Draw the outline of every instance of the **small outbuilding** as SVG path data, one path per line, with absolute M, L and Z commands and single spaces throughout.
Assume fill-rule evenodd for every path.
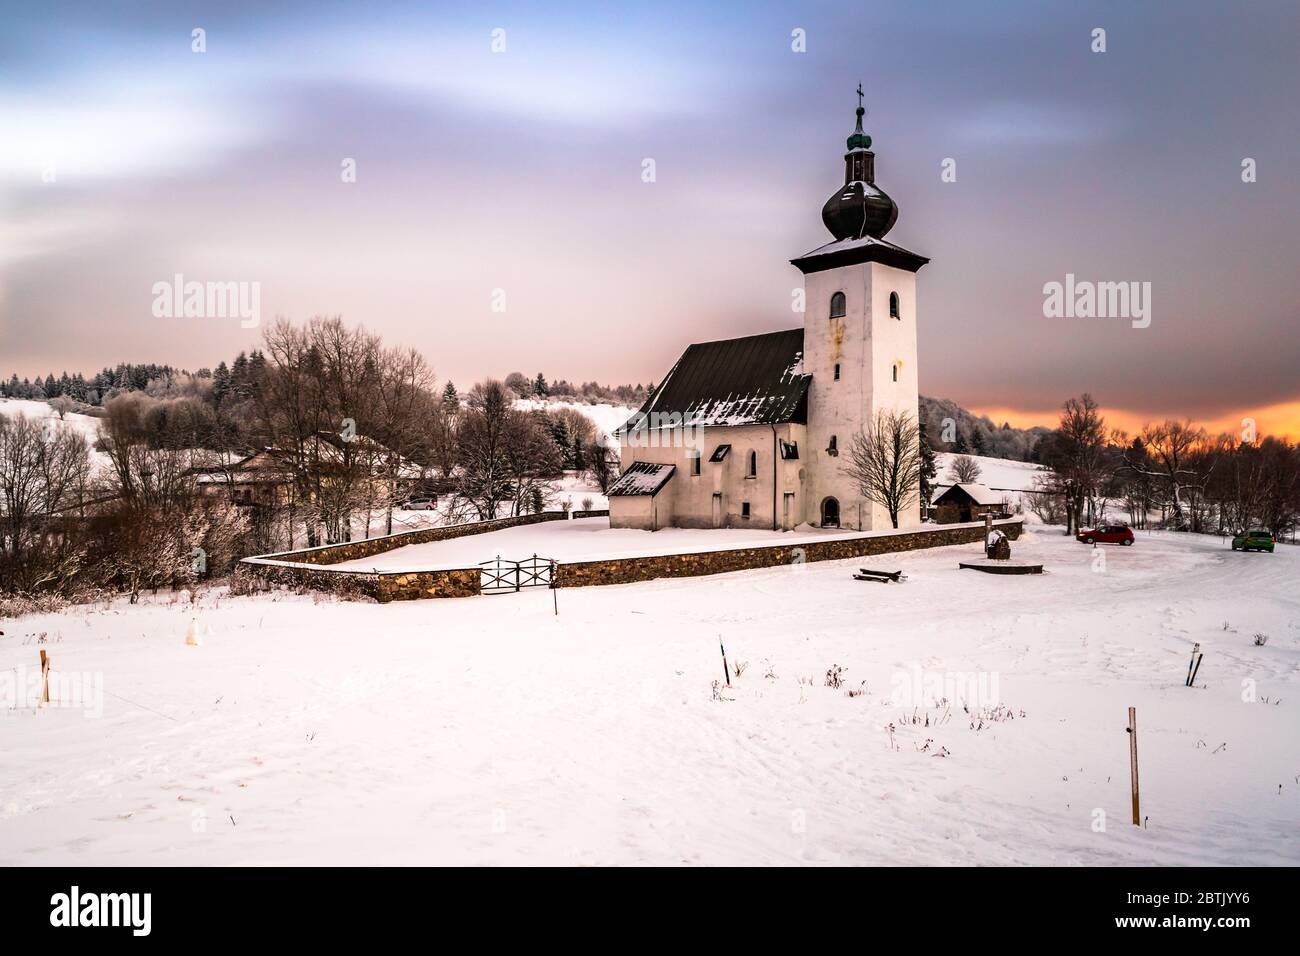
M 981 520 L 986 513 L 998 517 L 1007 515 L 1007 503 L 1004 493 L 992 490 L 982 484 L 970 482 L 955 484 L 940 492 L 933 500 L 930 514 L 937 523 L 959 523 Z
M 677 471 L 673 464 L 636 461 L 608 488 L 607 494 L 610 504 L 611 515 L 617 514 L 620 520 L 616 527 L 629 527 L 652 531 L 660 527 L 659 509 L 656 497 Z

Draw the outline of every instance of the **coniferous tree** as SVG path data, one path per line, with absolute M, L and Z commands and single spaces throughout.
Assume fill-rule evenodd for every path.
M 929 503 L 933 500 L 934 492 L 934 481 L 937 476 L 937 466 L 934 452 L 929 440 L 925 424 L 922 421 L 919 425 L 919 444 L 921 456 L 921 466 L 919 475 L 920 495 L 921 503 L 928 508 Z
M 218 365 L 213 375 L 213 398 L 218 407 L 231 389 L 231 374 L 223 359 Z

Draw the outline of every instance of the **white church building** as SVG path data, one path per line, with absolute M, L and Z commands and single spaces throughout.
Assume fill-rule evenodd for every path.
M 899 215 L 895 202 L 875 185 L 874 154 L 862 126 L 864 109 L 859 101 L 856 130 L 847 140 L 844 186 L 827 201 L 821 215 L 834 240 L 791 261 L 805 276 L 805 327 L 689 346 L 634 417 L 618 431 L 623 474 L 608 490 L 611 526 L 656 530 L 662 527 L 791 529 L 801 524 L 867 530 L 892 527 L 886 507 L 866 499 L 843 468 L 851 439 L 883 409 L 918 415 L 916 272 L 930 260 L 883 239 Z M 919 503 L 913 500 L 898 517 L 900 529 L 920 524 Z

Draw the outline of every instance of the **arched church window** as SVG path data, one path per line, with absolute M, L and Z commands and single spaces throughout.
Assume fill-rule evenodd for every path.
M 893 381 L 896 382 L 898 381 L 899 371 L 899 365 L 896 361 L 893 366 Z
M 748 457 L 748 464 L 747 477 L 752 478 L 757 478 L 757 456 L 756 451 L 750 450 Z
M 830 438 L 827 450 L 828 454 L 832 456 L 838 456 L 837 436 L 833 435 Z
M 891 292 L 889 299 L 889 312 L 891 318 L 900 319 L 900 312 L 899 297 L 896 292 Z
M 837 291 L 832 295 L 830 305 L 830 318 L 843 318 L 846 314 L 846 298 L 844 293 Z

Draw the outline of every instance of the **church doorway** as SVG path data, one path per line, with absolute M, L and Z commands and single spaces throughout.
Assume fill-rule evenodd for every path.
M 828 497 L 823 501 L 821 511 L 821 526 L 838 528 L 840 525 L 839 502 L 833 497 Z

